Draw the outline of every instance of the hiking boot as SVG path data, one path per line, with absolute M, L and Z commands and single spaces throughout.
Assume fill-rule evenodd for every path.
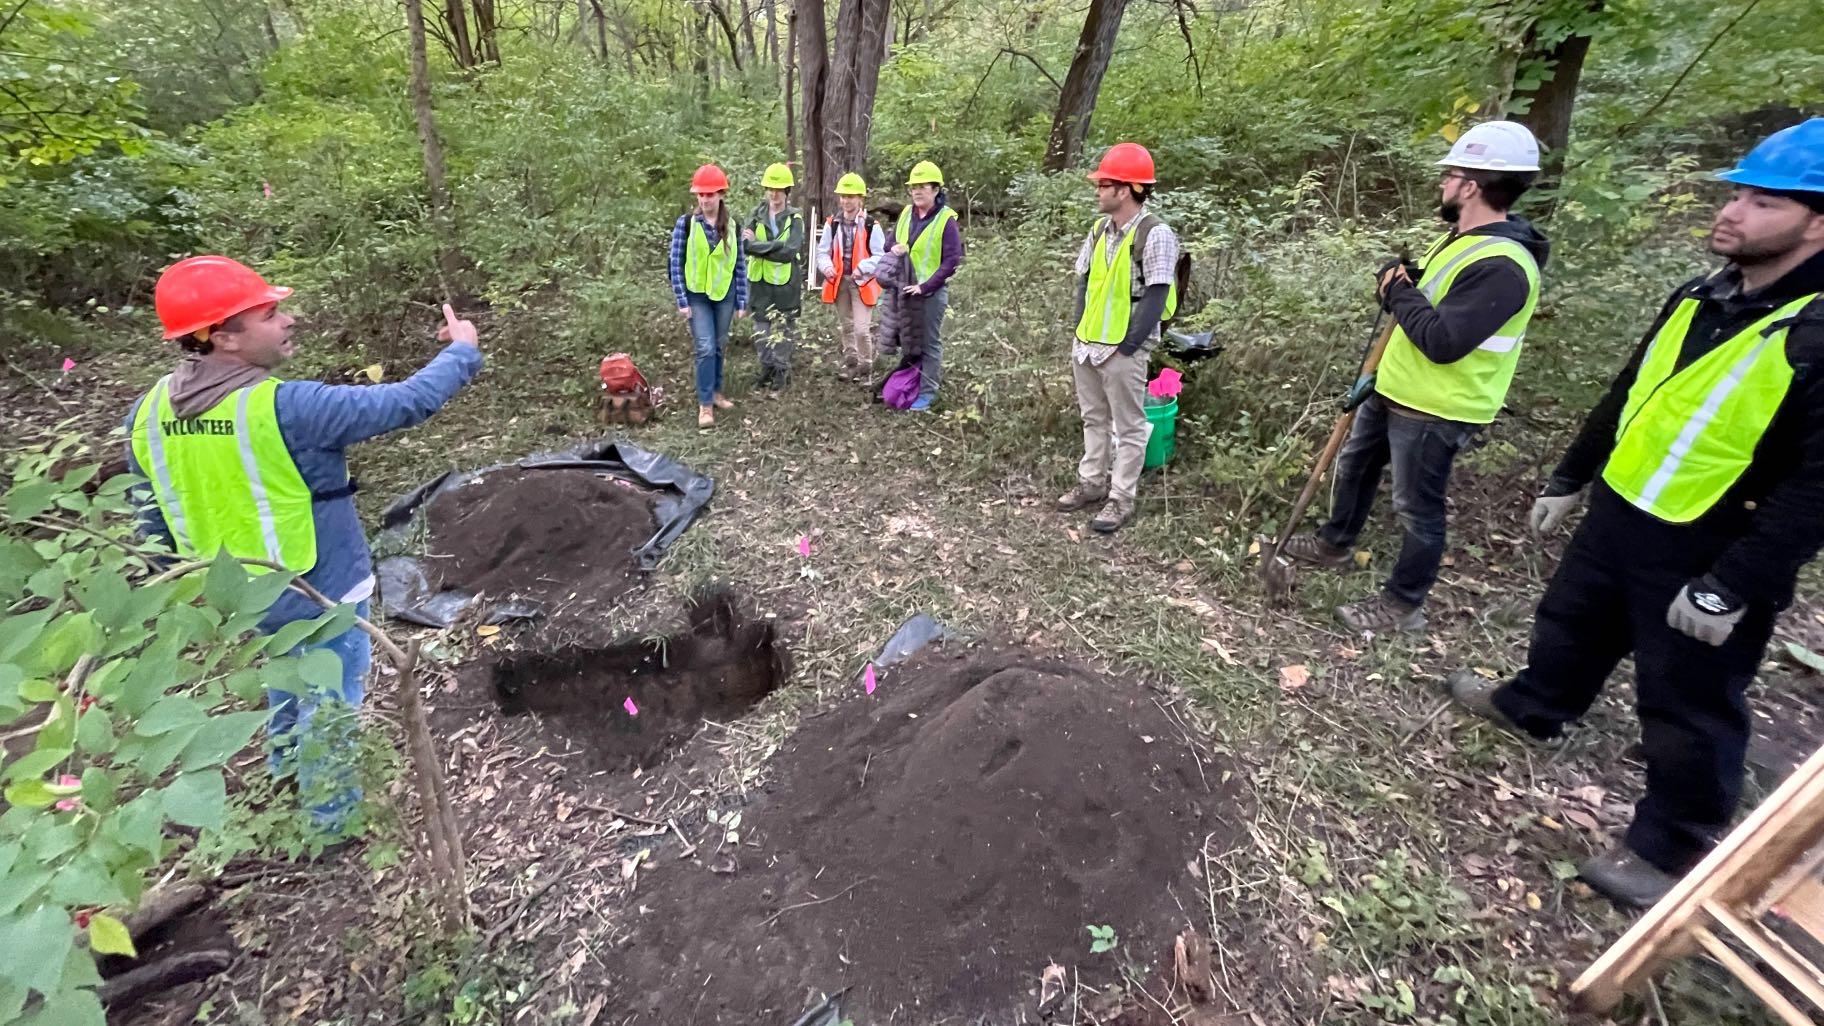
M 1335 614 L 1346 627 L 1357 633 L 1415 632 L 1425 630 L 1428 622 L 1421 606 L 1408 604 L 1383 592 L 1370 598 L 1336 607 Z
M 1550 739 L 1541 738 L 1529 732 L 1501 711 L 1493 702 L 1493 695 L 1503 686 L 1505 682 L 1489 680 L 1468 669 L 1458 669 L 1450 673 L 1446 680 L 1446 686 L 1452 700 L 1464 710 L 1528 742 L 1539 745 L 1550 744 Z
M 775 374 L 775 369 L 770 367 L 762 367 L 759 372 L 756 378 L 753 386 L 754 390 L 758 390 L 767 386 L 773 382 Z
M 715 393 L 712 402 L 714 408 L 722 410 L 732 409 L 734 404 L 720 393 Z
M 787 369 L 775 369 L 769 383 L 770 390 L 775 394 L 784 391 L 789 385 L 791 375 Z
M 699 428 L 708 428 L 714 425 L 714 405 L 700 405 L 697 421 Z
M 1108 534 L 1117 530 L 1131 518 L 1135 510 L 1135 503 L 1132 499 L 1110 498 L 1090 523 L 1090 527 L 1099 533 Z
M 1290 538 L 1280 550 L 1283 555 L 1307 564 L 1334 569 L 1343 569 L 1353 566 L 1354 554 L 1350 548 L 1333 545 L 1314 533 L 1302 533 Z
M 1617 904 L 1628 907 L 1642 909 L 1656 905 L 1681 879 L 1667 872 L 1638 855 L 1623 844 L 1607 852 L 1584 861 L 1578 868 L 1578 876 L 1593 889 Z
M 1108 487 L 1104 485 L 1095 485 L 1088 482 L 1080 481 L 1070 490 L 1057 498 L 1055 508 L 1060 512 L 1072 512 L 1106 500 L 1108 496 Z

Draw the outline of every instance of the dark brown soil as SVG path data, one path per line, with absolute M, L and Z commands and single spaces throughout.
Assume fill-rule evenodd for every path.
M 508 715 L 528 714 L 557 749 L 579 752 L 579 768 L 592 773 L 652 766 L 701 727 L 703 719 L 735 719 L 786 682 L 790 668 L 771 621 L 748 618 L 729 595 L 718 595 L 697 602 L 689 609 L 689 631 L 669 637 L 633 640 L 605 647 L 567 647 L 548 653 L 515 653 L 474 671 L 482 676 L 500 711 Z M 638 715 L 631 715 L 623 703 L 631 699 Z
M 956 1023 L 1034 1021 L 1032 992 L 1049 960 L 1111 980 L 1119 959 L 1151 964 L 1177 931 L 1208 920 L 1204 885 L 1191 873 L 1207 837 L 1234 834 L 1233 794 L 1211 789 L 1221 773 L 1201 762 L 1146 687 L 1006 646 L 940 646 L 880 675 L 879 689 L 806 722 L 779 753 L 774 783 L 745 813 L 734 874 L 706 872 L 707 857 L 663 864 L 641 883 L 632 935 L 612 971 L 615 1005 L 638 1024 L 786 1024 L 829 992 L 851 987 L 843 1012 L 859 1023 Z M 1118 953 L 1091 955 L 1089 924 L 1113 926 L 1123 945 Z
M 500 599 L 516 596 L 544 603 L 548 618 L 577 620 L 587 618 L 594 609 L 609 607 L 640 580 L 633 552 L 656 532 L 651 493 L 631 482 L 604 473 L 578 469 L 531 470 L 512 468 L 497 471 L 439 495 L 426 509 L 428 536 L 426 567 L 434 588 L 459 589 Z

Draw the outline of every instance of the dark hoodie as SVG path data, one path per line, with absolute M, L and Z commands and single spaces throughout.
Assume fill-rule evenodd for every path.
M 1448 292 L 1435 307 L 1414 284 L 1397 282 L 1388 295 L 1388 307 L 1402 329 L 1426 358 L 1437 364 L 1450 364 L 1462 359 L 1491 337 L 1526 304 L 1529 288 L 1525 273 L 1515 260 L 1503 256 L 1475 261 L 1457 274 Z M 1511 214 L 1507 220 L 1494 222 L 1469 231 L 1468 235 L 1512 238 L 1526 247 L 1542 270 L 1549 259 L 1549 242 L 1528 220 Z

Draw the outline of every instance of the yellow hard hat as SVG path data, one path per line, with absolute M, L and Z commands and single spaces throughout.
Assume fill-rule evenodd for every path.
M 764 171 L 761 185 L 765 188 L 787 189 L 793 187 L 795 182 L 791 169 L 785 163 L 775 163 L 768 166 Z
M 927 184 L 944 185 L 944 179 L 941 171 L 937 165 L 931 161 L 925 160 L 917 163 L 912 169 L 906 182 L 907 185 Z
M 859 174 L 851 172 L 842 175 L 835 187 L 835 194 L 839 196 L 843 195 L 864 196 L 868 193 L 865 181 Z

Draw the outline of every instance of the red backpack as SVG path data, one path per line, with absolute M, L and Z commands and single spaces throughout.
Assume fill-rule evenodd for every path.
M 626 394 L 642 392 L 648 388 L 648 383 L 628 354 L 623 352 L 611 354 L 603 359 L 600 368 L 600 375 L 604 390 L 610 393 Z

